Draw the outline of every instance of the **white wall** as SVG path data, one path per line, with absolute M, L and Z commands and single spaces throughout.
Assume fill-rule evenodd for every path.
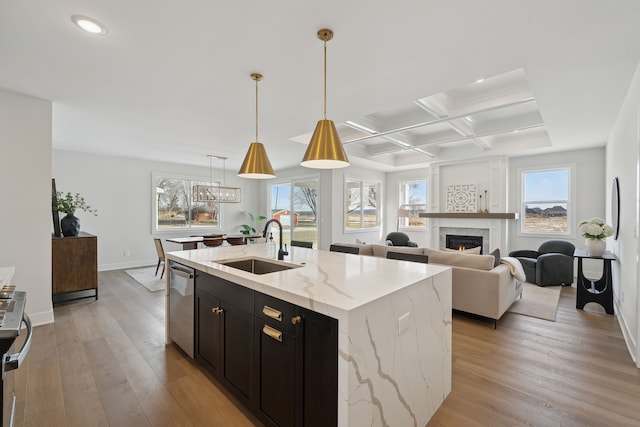
M 614 280 L 614 303 L 620 324 L 628 346 L 637 366 L 640 367 L 640 323 L 639 315 L 640 303 L 640 294 L 638 290 L 638 255 L 640 249 L 638 237 L 640 188 L 638 182 L 640 159 L 639 155 L 640 151 L 640 66 L 635 74 L 620 112 L 609 138 L 606 149 L 606 181 L 609 185 L 614 177 L 619 177 L 620 197 L 620 235 L 618 240 L 608 239 L 608 247 L 619 259 L 613 266 Z M 607 197 L 604 202 L 608 207 L 611 194 L 611 186 L 607 185 Z M 611 210 L 607 209 L 607 223 L 611 223 Z
M 53 150 L 53 173 L 58 191 L 80 193 L 91 207 L 98 210 L 98 217 L 81 211 L 76 213 L 81 222 L 81 230 L 96 235 L 98 239 L 98 257 L 99 271 L 155 264 L 157 257 L 152 237 L 164 238 L 202 234 L 203 230 L 152 233 L 152 172 L 192 177 L 201 177 L 208 182 L 210 174 L 208 165 L 202 167 L 98 155 L 58 150 Z M 258 184 L 255 180 L 238 178 L 235 172 L 227 170 L 225 180 L 226 186 L 236 186 L 242 188 L 242 204 L 222 204 L 221 218 L 224 232 L 230 234 L 239 234 L 241 224 L 248 223 L 249 219 L 244 212 L 257 212 L 259 205 L 257 194 Z M 165 251 L 180 250 L 180 245 L 165 242 Z M 220 179 L 223 175 L 223 170 L 214 168 L 212 177 Z M 125 257 L 125 250 L 129 250 L 130 256 Z M 206 158 L 202 163 L 209 163 Z
M 26 310 L 34 325 L 53 322 L 53 315 L 51 297 L 51 238 L 50 229 L 52 225 L 51 200 L 51 145 L 52 107 L 51 102 L 11 92 L 0 90 L 0 182 L 0 198 L 2 205 L 0 212 L 0 223 L 3 224 L 0 245 L 0 266 L 15 266 L 15 274 L 12 282 L 18 289 L 27 291 L 27 301 Z

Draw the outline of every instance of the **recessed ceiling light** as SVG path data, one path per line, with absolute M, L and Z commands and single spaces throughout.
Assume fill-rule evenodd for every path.
M 482 78 L 478 78 L 480 79 L 477 79 L 475 83 L 481 83 L 486 79 Z
M 107 30 L 106 26 L 95 20 L 95 19 L 80 15 L 72 15 L 71 18 L 72 22 L 82 29 L 90 33 L 103 35 L 107 33 Z

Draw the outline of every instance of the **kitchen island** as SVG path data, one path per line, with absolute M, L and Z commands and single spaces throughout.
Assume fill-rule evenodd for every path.
M 451 390 L 451 271 L 449 267 L 293 247 L 283 261 L 276 261 L 277 247 L 267 244 L 239 246 L 221 247 L 167 253 L 166 258 L 224 281 L 286 302 L 337 321 L 337 425 L 342 426 L 424 426 Z M 246 258 L 259 258 L 291 268 L 266 274 L 255 274 L 224 265 L 227 261 Z

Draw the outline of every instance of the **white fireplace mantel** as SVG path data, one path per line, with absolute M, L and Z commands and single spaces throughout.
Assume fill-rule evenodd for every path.
M 419 213 L 419 217 L 426 218 L 438 218 L 461 219 L 467 219 L 471 218 L 480 219 L 512 219 L 516 220 L 519 219 L 519 213 L 491 213 L 487 212 L 483 213 L 467 212 L 437 212 L 435 213 Z

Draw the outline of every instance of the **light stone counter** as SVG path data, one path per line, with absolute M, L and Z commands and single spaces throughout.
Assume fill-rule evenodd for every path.
M 167 253 L 167 258 L 210 274 L 323 314 L 338 320 L 338 383 L 339 395 L 338 426 L 424 426 L 451 390 L 451 323 L 452 303 L 450 267 L 392 260 L 296 247 L 290 247 L 284 262 L 300 265 L 302 267 L 257 276 L 215 262 L 251 256 L 275 260 L 277 247 L 266 244 L 220 247 Z

